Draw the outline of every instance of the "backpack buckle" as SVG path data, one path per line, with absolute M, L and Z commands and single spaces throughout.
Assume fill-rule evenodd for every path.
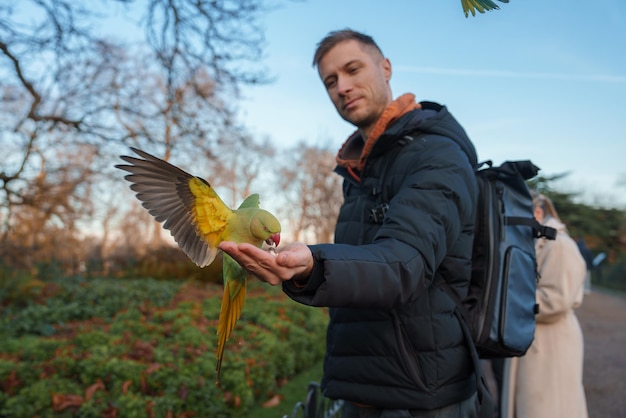
M 385 215 L 389 209 L 389 205 L 387 203 L 383 203 L 370 210 L 370 212 L 369 216 L 370 220 L 371 221 L 375 223 L 382 223 Z

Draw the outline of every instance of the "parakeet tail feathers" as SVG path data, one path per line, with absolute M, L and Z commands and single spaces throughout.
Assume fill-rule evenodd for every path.
M 217 359 L 217 364 L 216 371 L 218 382 L 221 369 L 222 360 L 226 342 L 229 338 L 234 327 L 241 314 L 246 295 L 246 287 L 244 283 L 234 287 L 239 289 L 231 295 L 231 287 L 229 283 L 225 283 L 224 290 L 217 331 L 218 336 Z

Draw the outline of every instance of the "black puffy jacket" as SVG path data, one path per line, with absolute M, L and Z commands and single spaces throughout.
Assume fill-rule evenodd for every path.
M 475 150 L 463 129 L 443 106 L 424 101 L 421 109 L 410 111 L 392 124 L 376 142 L 357 182 L 341 166 L 335 170 L 344 177 L 344 201 L 336 225 L 335 244 L 311 245 L 315 261 L 312 273 L 304 289 L 285 281 L 283 289 L 292 299 L 308 305 L 330 307 L 330 320 L 327 333 L 327 348 L 322 385 L 325 396 L 386 408 L 401 409 L 436 409 L 468 398 L 475 390 L 472 362 L 458 322 L 454 314 L 454 301 L 435 284 L 439 280 L 446 280 L 462 297 L 466 293 L 471 273 L 471 257 L 477 188 L 474 172 L 477 162 Z M 385 216 L 379 223 L 371 216 L 373 208 Z M 380 211 L 383 203 L 388 203 L 388 210 Z M 385 169 L 387 160 L 394 160 Z

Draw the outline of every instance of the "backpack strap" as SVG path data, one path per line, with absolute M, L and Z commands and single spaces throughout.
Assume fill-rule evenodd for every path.
M 550 240 L 555 240 L 557 232 L 555 228 L 550 227 L 540 224 L 536 219 L 532 218 L 522 217 L 517 217 L 512 216 L 504 218 L 507 225 L 519 225 L 528 226 L 532 228 L 533 232 L 533 238 L 539 238 L 544 237 Z
M 478 418 L 492 418 L 495 414 L 495 403 L 491 394 L 489 391 L 483 375 L 478 353 L 472 339 L 470 330 L 459 309 L 455 309 L 455 314 L 458 319 L 469 347 L 473 365 L 474 365 L 474 374 L 476 379 L 477 393 L 477 400 Z
M 384 160 L 381 173 L 378 180 L 378 185 L 372 189 L 371 193 L 375 198 L 380 199 L 381 203 L 374 208 L 370 210 L 369 219 L 374 223 L 382 223 L 385 215 L 389 207 L 389 187 L 385 183 L 386 178 L 390 168 L 397 157 L 405 146 L 413 142 L 418 136 L 417 132 L 415 135 L 406 135 L 396 141 L 394 145 L 390 148 L 384 156 Z
M 495 415 L 495 403 L 486 383 L 482 372 L 482 368 L 479 355 L 475 345 L 474 340 L 468 325 L 469 313 L 458 295 L 444 279 L 440 278 L 437 282 L 437 286 L 450 296 L 455 302 L 455 308 L 454 313 L 461 327 L 472 361 L 474 368 L 474 373 L 476 381 L 477 395 L 477 402 L 478 418 L 493 418 Z

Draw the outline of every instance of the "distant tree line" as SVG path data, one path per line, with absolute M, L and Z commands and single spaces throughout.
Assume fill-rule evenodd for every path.
M 606 258 L 592 271 L 593 284 L 611 288 L 622 291 L 626 291 L 626 210 L 618 208 L 595 206 L 580 202 L 578 194 L 570 192 L 564 192 L 554 188 L 553 183 L 565 175 L 561 174 L 549 177 L 540 176 L 530 181 L 529 185 L 548 196 L 552 200 L 570 235 L 576 240 L 582 240 L 591 251 L 594 257 L 604 254 Z

